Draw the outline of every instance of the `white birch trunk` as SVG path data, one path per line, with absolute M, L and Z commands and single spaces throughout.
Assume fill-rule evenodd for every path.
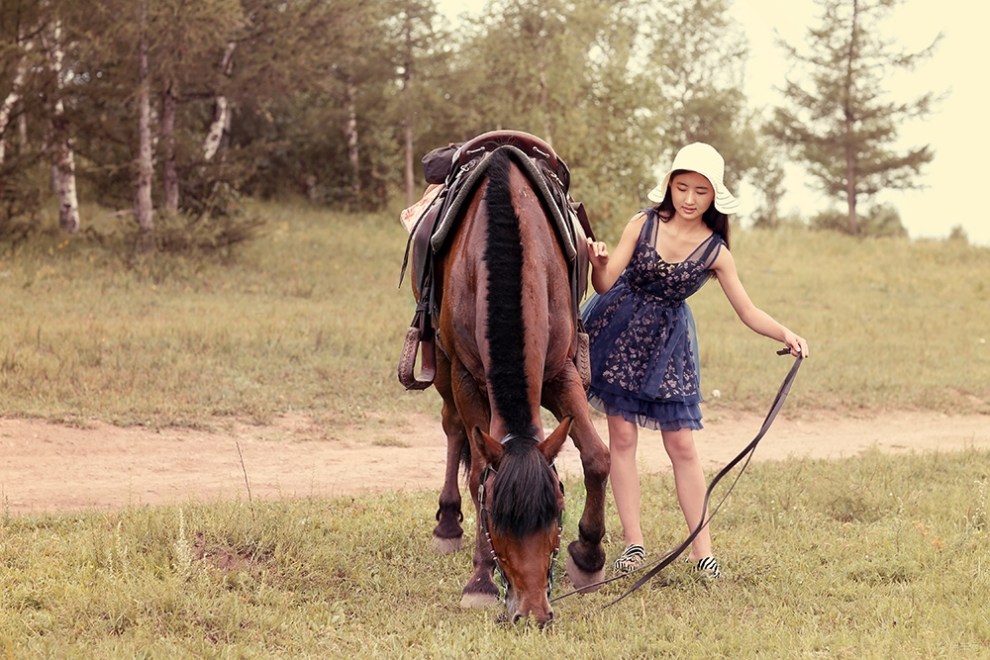
M 405 177 L 406 201 L 406 208 L 412 206 L 415 200 L 414 162 L 413 153 L 414 147 L 412 119 L 407 117 L 404 123 Z
M 135 206 L 135 217 L 142 234 L 140 249 L 145 250 L 150 249 L 154 225 L 152 195 L 153 158 L 152 149 L 150 89 L 148 53 L 146 6 L 142 5 L 141 14 L 142 30 L 139 47 L 138 124 L 139 136 Z
M 179 179 L 177 169 L 175 147 L 175 124 L 177 100 L 175 90 L 175 80 L 169 80 L 163 93 L 161 123 L 161 147 L 162 145 L 164 207 L 167 214 L 174 215 L 178 212 L 179 202 Z
M 220 147 L 224 133 L 230 128 L 230 104 L 225 95 L 218 94 L 215 100 L 214 118 L 207 135 L 204 145 L 204 160 L 208 162 L 215 156 Z M 221 70 L 225 76 L 230 76 L 232 72 L 232 59 L 236 46 L 236 42 L 228 42 L 221 64 Z
M 11 86 L 11 90 L 0 106 L 0 166 L 5 162 L 7 139 L 7 132 L 14 109 L 21 98 L 21 92 L 26 74 L 26 53 L 31 50 L 32 43 L 29 41 L 24 44 L 24 51 L 17 63 L 15 75 Z
M 67 232 L 74 233 L 78 231 L 80 224 L 75 172 L 74 153 L 71 137 L 71 133 L 62 98 L 62 92 L 64 88 L 63 73 L 64 52 L 62 46 L 61 21 L 56 18 L 52 23 L 49 37 L 48 54 L 56 83 L 56 94 L 51 122 L 52 130 L 52 180 L 59 203 L 59 224 Z
M 22 113 L 18 117 L 18 138 L 19 146 L 22 151 L 28 148 L 28 131 L 26 114 Z
M 357 86 L 349 80 L 346 87 L 346 104 L 348 117 L 345 129 L 345 133 L 348 146 L 348 154 L 352 172 L 352 191 L 356 199 L 361 194 L 360 166 L 359 138 L 356 105 Z
M 413 113 L 413 104 L 411 100 L 411 84 L 413 76 L 413 52 L 411 20 L 407 12 L 405 30 L 405 60 L 403 68 L 402 85 L 402 93 L 404 113 L 403 119 L 404 139 L 404 169 L 406 208 L 411 207 L 415 200 L 414 164 Z

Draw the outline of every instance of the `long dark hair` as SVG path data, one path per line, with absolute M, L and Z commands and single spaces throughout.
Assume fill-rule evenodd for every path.
M 703 215 L 703 221 L 713 232 L 721 237 L 727 248 L 730 247 L 729 238 L 730 229 L 727 215 L 717 210 L 713 199 L 712 203 Z M 675 177 L 691 170 L 676 170 L 669 176 L 667 189 L 661 202 L 656 208 L 661 221 L 668 222 L 673 216 L 675 212 L 673 205 L 670 187 Z M 712 185 L 713 197 L 715 192 Z

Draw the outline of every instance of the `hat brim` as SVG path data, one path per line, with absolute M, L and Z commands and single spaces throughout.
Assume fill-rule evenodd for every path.
M 739 202 L 723 184 L 717 183 L 713 183 L 708 179 L 715 191 L 714 204 L 716 210 L 727 215 L 737 213 L 739 209 Z M 666 174 L 659 184 L 648 193 L 648 199 L 658 204 L 662 202 L 667 190 L 672 172 Z

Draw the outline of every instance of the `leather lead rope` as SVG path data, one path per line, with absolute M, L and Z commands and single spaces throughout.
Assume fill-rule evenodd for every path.
M 748 465 L 758 444 L 770 428 L 786 399 L 803 359 L 799 355 L 785 377 L 757 434 L 732 460 L 723 467 L 711 481 L 706 490 L 703 509 L 707 511 L 710 498 L 715 487 L 735 466 L 744 462 L 728 489 L 708 515 L 699 522 L 686 539 L 660 559 L 623 594 L 603 607 L 604 609 L 616 604 L 643 586 L 665 568 L 675 561 L 709 523 L 732 491 Z M 551 603 L 581 592 L 585 592 L 591 587 L 598 587 L 629 576 L 624 574 L 561 595 L 551 600 Z M 789 355 L 789 349 L 781 349 L 777 355 Z M 645 570 L 649 565 L 632 572 Z

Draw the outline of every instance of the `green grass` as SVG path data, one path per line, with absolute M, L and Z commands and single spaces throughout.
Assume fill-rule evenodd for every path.
M 841 462 L 792 461 L 753 464 L 712 525 L 726 577 L 710 588 L 692 580 L 681 564 L 613 609 L 601 609 L 622 591 L 619 584 L 556 604 L 558 620 L 549 632 L 498 626 L 494 610 L 464 611 L 456 605 L 471 562 L 468 551 L 440 556 L 428 549 L 437 493 L 272 502 L 190 502 L 180 507 L 133 508 L 114 513 L 0 517 L 0 654 L 10 657 L 458 657 L 486 654 L 526 657 L 986 657 L 990 648 L 987 547 L 989 454 L 971 452 L 887 457 L 875 452 Z M 304 411 L 318 420 L 378 423 L 411 411 L 438 411 L 435 393 L 404 393 L 394 377 L 396 361 L 413 306 L 407 286 L 396 289 L 405 236 L 392 214 L 344 215 L 284 204 L 252 207 L 267 221 L 264 237 L 223 262 L 171 256 L 130 261 L 115 249 L 114 217 L 96 208 L 86 213 L 98 231 L 72 238 L 43 233 L 15 246 L 0 244 L 0 416 L 33 416 L 80 425 L 93 418 L 124 424 L 212 426 L 232 417 L 263 422 L 284 411 Z M 859 241 L 832 234 L 737 232 L 733 249 L 744 281 L 756 303 L 811 340 L 812 352 L 791 394 L 787 415 L 824 408 L 863 416 L 880 409 L 914 408 L 947 412 L 990 413 L 990 258 L 990 250 L 943 242 Z M 692 302 L 700 331 L 705 390 L 721 389 L 709 408 L 763 411 L 790 361 L 772 355 L 776 346 L 743 328 L 715 286 L 709 285 Z M 656 553 L 677 544 L 684 532 L 668 475 L 644 482 L 647 544 Z M 569 483 L 565 543 L 574 537 L 581 483 Z M 621 538 L 607 538 L 610 558 L 620 551 Z M 620 529 L 610 508 L 609 530 Z
M 227 263 L 162 255 L 130 266 L 111 249 L 85 237 L 37 236 L 30 244 L 0 251 L 0 297 L 6 305 L 0 321 L 0 414 L 69 420 L 94 417 L 120 424 L 208 424 L 218 416 L 240 416 L 263 421 L 284 410 L 305 410 L 317 416 L 360 418 L 369 411 L 385 412 L 422 405 L 404 394 L 393 372 L 413 308 L 410 294 L 397 288 L 405 232 L 382 216 L 342 216 L 287 206 L 265 206 L 259 211 L 267 220 L 265 236 Z
M 882 409 L 934 410 L 947 413 L 990 413 L 990 274 L 990 250 L 951 242 L 914 242 L 898 239 L 857 240 L 833 233 L 795 230 L 776 232 L 736 232 L 732 247 L 744 285 L 756 304 L 810 341 L 811 353 L 791 394 L 794 409 L 821 408 L 861 414 Z M 722 398 L 708 403 L 758 409 L 781 368 L 773 366 L 772 346 L 740 324 L 716 284 L 712 282 L 692 300 L 700 339 L 704 391 L 721 390 Z
M 249 211 L 267 220 L 263 236 L 225 261 L 165 256 L 129 262 L 112 230 L 123 221 L 97 208 L 86 211 L 95 231 L 71 239 L 56 233 L 40 234 L 17 246 L 0 245 L 0 416 L 33 416 L 70 422 L 96 418 L 119 424 L 208 426 L 224 415 L 265 421 L 285 410 L 303 411 L 325 420 L 438 410 L 435 393 L 405 393 L 394 376 L 402 339 L 414 309 L 407 282 L 397 288 L 406 235 L 392 214 L 338 214 L 292 204 L 257 204 Z M 990 250 L 953 242 L 859 241 L 840 235 L 793 230 L 777 232 L 735 231 L 733 248 L 744 283 L 757 304 L 809 339 L 813 351 L 792 393 L 794 410 L 822 408 L 862 413 L 889 407 L 990 414 Z M 762 411 L 786 367 L 773 342 L 754 335 L 737 320 L 714 282 L 691 299 L 700 334 L 704 390 L 723 394 L 709 406 Z
M 986 606 L 990 572 L 987 555 L 989 453 L 970 452 L 893 457 L 875 452 L 836 462 L 797 460 L 752 465 L 712 524 L 726 574 L 711 586 L 696 582 L 680 562 L 614 608 L 602 609 L 632 582 L 612 583 L 596 594 L 566 598 L 555 605 L 557 620 L 548 631 L 496 624 L 497 609 L 461 610 L 457 602 L 470 570 L 470 551 L 438 556 L 430 549 L 435 493 L 256 503 L 204 503 L 103 514 L 0 518 L 0 652 L 11 657 L 289 657 L 472 657 L 495 651 L 502 657 L 806 657 L 873 658 L 986 657 L 990 644 L 990 620 Z M 668 475 L 644 482 L 647 544 L 654 557 L 680 540 L 684 532 Z M 568 485 L 565 543 L 575 536 L 581 483 Z M 619 552 L 620 538 L 610 538 L 607 549 L 611 558 Z M 608 510 L 609 528 L 619 529 L 613 510 Z M 567 591 L 567 580 L 561 577 L 554 595 Z

